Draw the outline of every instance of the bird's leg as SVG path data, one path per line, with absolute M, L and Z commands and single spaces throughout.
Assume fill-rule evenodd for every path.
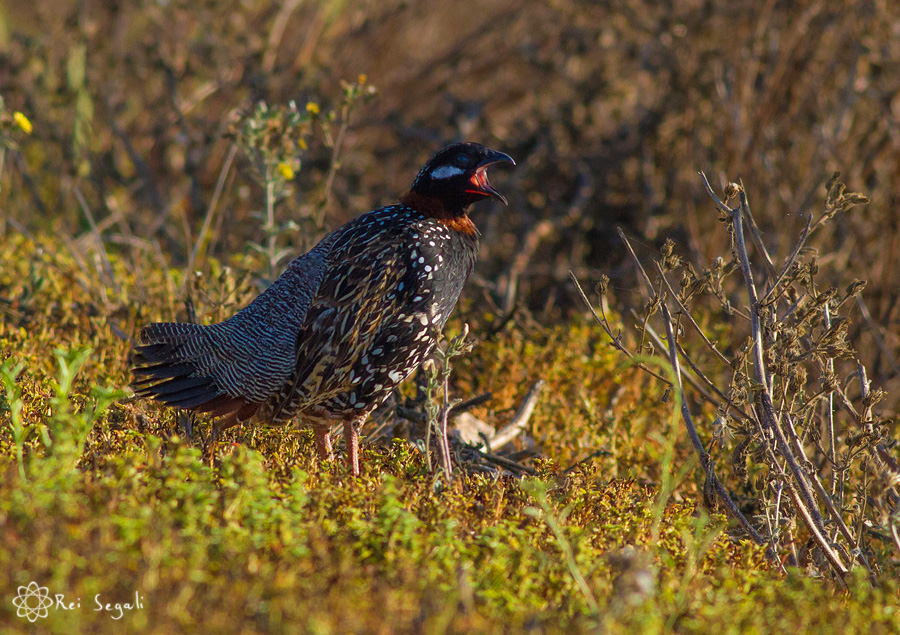
M 359 466 L 359 432 L 365 419 L 361 418 L 346 420 L 343 425 L 344 429 L 344 436 L 347 454 L 346 457 L 347 466 L 351 469 L 352 474 L 357 477 L 360 473 Z
M 239 423 L 236 412 L 232 412 L 226 416 L 219 419 L 213 422 L 211 431 L 210 454 L 210 467 L 214 466 L 216 451 L 216 442 L 222 431 L 223 431 Z
M 317 451 L 320 461 L 333 460 L 334 456 L 332 446 L 330 432 L 330 427 L 326 425 L 327 426 L 318 426 L 314 427 L 314 432 Z
M 211 430 L 211 436 L 209 454 L 209 464 L 210 468 L 214 468 L 215 458 L 215 453 L 216 441 L 218 434 L 218 427 L 217 422 L 213 422 Z
M 211 428 L 211 434 L 209 454 L 210 454 L 209 462 L 210 468 L 214 467 L 216 455 L 216 443 L 222 430 L 224 429 L 218 421 L 213 421 Z

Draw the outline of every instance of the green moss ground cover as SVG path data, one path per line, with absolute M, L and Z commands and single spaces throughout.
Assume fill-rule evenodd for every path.
M 766 560 L 763 550 L 731 532 L 723 517 L 706 515 L 694 468 L 678 483 L 660 467 L 668 455 L 676 468 L 694 460 L 656 386 L 620 363 L 593 328 L 581 323 L 546 331 L 517 327 L 483 343 L 455 366 L 454 390 L 462 395 L 492 389 L 496 397 L 477 414 L 496 423 L 515 408 L 529 382 L 542 376 L 549 384 L 528 429 L 542 453 L 537 477 L 521 481 L 508 476 L 466 475 L 448 486 L 428 474 L 421 456 L 404 441 L 364 447 L 364 476 L 351 479 L 341 463 L 320 465 L 313 460 L 312 435 L 277 429 L 238 429 L 221 448 L 215 469 L 205 463 L 200 447 L 209 427 L 201 419 L 192 442 L 177 435 L 176 413 L 126 397 L 128 337 L 143 320 L 172 317 L 171 295 L 180 274 L 110 260 L 119 290 L 104 289 L 92 263 L 76 263 L 61 241 L 6 236 L 0 249 L 0 361 L 8 379 L 0 403 L 0 568 L 0 622 L 4 632 L 248 632 L 678 632 L 689 633 L 808 632 L 887 633 L 899 630 L 898 582 L 883 578 L 874 588 L 863 576 L 854 576 L 846 593 L 796 570 L 785 574 Z M 237 257 L 231 269 L 215 265 L 196 306 L 202 320 L 218 319 L 254 291 L 235 282 L 243 262 Z M 66 610 L 55 605 L 33 623 L 18 615 L 12 599 L 32 581 L 78 605 Z M 660 483 L 668 483 L 673 493 L 660 504 Z M 571 469 L 565 469 L 598 449 L 603 452 Z M 465 314 L 474 324 L 490 317 Z

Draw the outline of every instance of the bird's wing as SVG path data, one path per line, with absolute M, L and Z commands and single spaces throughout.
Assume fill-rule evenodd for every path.
M 352 385 L 351 369 L 371 345 L 372 340 L 384 324 L 393 322 L 404 309 L 413 286 L 409 278 L 409 256 L 404 249 L 403 231 L 351 231 L 335 243 L 327 259 L 329 264 L 308 310 L 296 344 L 296 371 L 284 386 L 272 416 L 273 421 L 284 420 L 292 415 L 301 400 L 307 404 L 323 401 Z

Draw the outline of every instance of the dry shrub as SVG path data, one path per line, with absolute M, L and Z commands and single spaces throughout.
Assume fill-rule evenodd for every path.
M 822 284 L 819 270 L 820 251 L 809 245 L 808 238 L 854 207 L 868 202 L 865 196 L 847 190 L 835 175 L 828 184 L 824 210 L 806 217 L 805 226 L 786 259 L 772 259 L 751 213 L 747 195 L 739 184 L 730 183 L 725 186 L 726 201 L 739 201 L 733 208 L 709 190 L 732 237 L 731 251 L 698 272 L 667 243 L 651 277 L 638 259 L 634 259 L 646 286 L 647 304 L 636 314 L 641 353 L 652 358 L 658 349 L 673 369 L 669 381 L 676 394 L 687 431 L 705 473 L 707 504 L 725 510 L 755 542 L 766 546 L 773 561 L 831 574 L 843 584 L 854 565 L 863 568 L 874 582 L 879 572 L 888 575 L 900 549 L 900 469 L 894 456 L 896 427 L 877 408 L 886 393 L 871 386 L 867 372 L 848 339 L 856 299 L 866 282 L 851 279 L 834 288 Z M 602 311 L 594 314 L 616 348 L 636 360 Z M 719 327 L 698 323 L 696 316 L 708 316 L 714 306 L 722 313 Z M 709 426 L 710 412 L 698 407 L 700 401 L 714 406 L 715 421 Z M 742 492 L 740 506 L 729 492 L 726 483 Z M 686 397 L 681 371 L 690 384 L 691 402 Z M 748 244 L 753 239 L 753 260 Z

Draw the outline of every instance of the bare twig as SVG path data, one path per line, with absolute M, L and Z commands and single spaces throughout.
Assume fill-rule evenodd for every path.
M 492 392 L 487 392 L 459 402 L 452 406 L 449 413 L 451 418 L 490 401 L 493 397 Z
M 98 266 L 98 273 L 107 279 L 109 286 L 114 290 L 117 295 L 121 295 L 121 290 L 116 279 L 103 241 L 92 213 L 78 187 L 74 187 L 73 189 L 77 199 L 89 223 L 95 242 L 95 248 L 97 255 L 101 262 L 101 266 Z M 105 288 L 101 285 L 105 303 L 108 304 L 108 298 L 106 297 Z
M 774 278 L 768 291 L 762 301 L 764 304 L 770 301 L 781 283 L 796 262 L 807 239 L 811 231 L 812 216 L 810 215 L 802 232 L 790 255 L 786 261 L 778 275 Z
M 759 313 L 760 307 L 743 233 L 741 208 L 732 209 L 722 204 L 712 191 L 704 174 L 703 176 L 708 191 L 716 202 L 727 209 L 732 221 L 734 247 L 737 253 L 750 306 L 751 324 L 751 336 L 755 378 L 761 389 L 757 392 L 757 397 L 766 427 L 774 434 L 779 451 L 784 458 L 793 477 L 787 481 L 796 506 L 808 529 L 842 581 L 848 570 L 837 553 L 827 539 L 822 518 L 815 501 L 815 496 L 808 482 L 806 473 L 798 464 L 779 424 L 770 393 L 771 383 L 767 377 Z M 787 419 L 789 414 L 783 413 Z
M 262 70 L 265 75 L 270 75 L 273 71 L 277 55 L 278 47 L 282 39 L 289 18 L 299 5 L 302 0 L 286 0 L 282 5 L 273 21 L 262 60 L 261 65 Z
M 624 243 L 644 282 L 652 299 L 657 295 L 651 282 L 645 270 L 633 249 L 624 232 L 621 228 L 617 227 L 617 232 Z
M 667 386 L 671 386 L 671 382 L 666 378 L 654 370 L 642 363 L 635 360 L 633 354 L 622 344 L 620 335 L 613 335 L 613 334 L 604 313 L 603 318 L 598 314 L 583 290 L 575 275 L 570 270 L 569 274 L 581 298 L 592 314 L 595 319 L 610 339 L 610 343 L 614 348 L 622 353 L 636 366 L 662 382 Z
M 496 450 L 504 446 L 522 432 L 530 418 L 537 404 L 541 392 L 545 384 L 545 380 L 538 380 L 529 390 L 519 409 L 509 424 L 494 434 L 490 439 L 488 445 L 489 450 Z
M 457 416 L 490 400 L 493 396 L 491 392 L 487 392 L 482 394 L 460 402 L 451 407 L 449 413 L 450 418 Z M 399 406 L 395 410 L 398 417 L 417 423 L 425 423 L 427 420 L 427 416 L 416 410 Z
M 682 370 L 682 377 L 708 402 L 718 407 L 724 405 L 744 420 L 750 420 L 750 415 L 730 400 L 697 366 L 681 345 L 676 342 L 680 356 L 689 364 L 692 374 Z M 668 348 L 651 324 L 647 326 L 647 332 L 655 344 L 661 349 Z M 709 392 L 707 388 L 714 392 L 718 399 Z
M 265 181 L 266 193 L 265 197 L 266 205 L 266 229 L 269 235 L 267 241 L 268 245 L 267 256 L 269 263 L 269 276 L 270 280 L 275 280 L 277 273 L 277 257 L 276 253 L 277 243 L 277 235 L 275 229 L 274 209 L 275 203 L 275 184 L 271 166 L 267 163 L 266 168 Z
M 516 474 L 520 474 L 524 473 L 532 476 L 537 473 L 535 469 L 504 457 L 482 451 L 480 454 L 483 459 L 489 462 L 506 469 Z
M 765 544 L 765 539 L 760 535 L 735 504 L 717 476 L 712 458 L 705 450 L 694 425 L 691 413 L 681 380 L 681 374 L 675 338 L 670 314 L 664 299 L 660 305 L 666 330 L 669 362 L 672 366 L 677 384 L 676 388 L 681 396 L 681 414 L 692 443 L 709 482 L 731 516 L 737 520 L 757 544 Z M 771 552 L 769 556 L 774 559 L 775 553 Z
M 449 447 L 448 430 L 448 420 L 451 407 L 449 395 L 449 373 L 444 373 L 443 380 L 443 405 L 439 416 L 440 420 L 440 433 L 438 443 L 441 454 L 442 462 L 445 473 L 448 478 L 452 478 L 452 461 Z
M 678 298 L 677 295 L 665 276 L 661 265 L 657 262 L 657 268 L 663 282 L 670 293 L 670 297 L 675 301 L 681 314 L 686 318 L 703 340 L 709 349 L 725 364 L 729 366 L 731 363 L 706 336 L 702 329 L 696 322 L 688 310 Z
M 836 447 L 834 425 L 834 400 L 833 393 L 829 392 L 825 402 L 825 414 L 829 446 L 828 449 L 828 456 L 832 466 L 836 466 L 837 462 L 836 455 Z M 823 308 L 826 329 L 831 328 L 831 317 L 827 301 Z M 833 374 L 834 370 L 833 358 L 829 357 L 826 362 L 826 372 L 829 376 Z M 836 476 L 836 471 L 832 468 L 831 489 L 832 496 L 835 493 L 837 481 Z M 835 515 L 840 517 L 840 513 Z
M 668 246 L 652 280 L 624 235 L 619 231 L 649 300 L 641 313 L 633 312 L 642 348 L 666 349 L 673 376 L 668 381 L 680 399 L 679 408 L 690 440 L 707 475 L 706 500 L 721 500 L 724 508 L 757 542 L 767 545 L 770 556 L 785 554 L 787 562 L 799 563 L 798 546 L 806 541 L 815 548 L 816 560 L 843 585 L 851 567 L 860 567 L 876 579 L 866 543 L 866 528 L 879 521 L 872 512 L 889 504 L 891 538 L 900 552 L 900 495 L 892 484 L 900 480 L 900 465 L 880 440 L 884 425 L 874 409 L 883 393 L 870 390 L 865 368 L 859 362 L 843 383 L 836 374 L 847 366 L 837 360 L 854 356 L 847 337 L 847 316 L 837 315 L 848 298 L 858 297 L 859 282 L 852 283 L 845 294 L 817 288 L 817 259 L 807 245 L 809 236 L 838 213 L 866 200 L 862 194 L 849 192 L 836 176 L 829 182 L 825 210 L 820 216 L 809 215 L 785 262 L 774 262 L 753 217 L 747 195 L 742 186 L 728 183 L 723 203 L 701 172 L 705 188 L 728 225 L 731 241 L 731 261 L 721 259 L 700 279 L 689 265 L 684 266 L 685 285 L 680 291 L 667 277 L 682 266 Z M 716 474 L 712 457 L 705 451 L 685 395 L 687 382 L 695 387 L 697 394 L 739 421 L 733 432 L 744 437 L 731 458 L 736 475 L 747 479 L 746 461 L 765 465 L 767 482 L 759 502 L 761 524 L 758 530 L 742 515 Z M 720 350 L 702 330 L 690 307 L 696 295 L 712 297 L 730 315 L 740 314 L 748 323 L 747 332 L 727 333 L 733 349 Z M 645 360 L 629 354 L 620 334 L 614 334 L 602 306 L 596 312 L 573 276 L 578 291 L 613 344 L 634 363 Z M 686 321 L 716 357 L 694 358 L 678 340 Z M 841 407 L 859 427 L 858 433 L 842 431 L 834 408 Z M 873 460 L 864 466 L 860 489 L 846 485 L 861 460 Z M 876 493 L 870 488 L 873 470 L 883 470 L 878 482 L 888 484 Z M 854 377 L 861 383 L 861 398 L 851 398 L 849 385 Z M 723 286 L 728 276 L 745 299 L 735 303 L 734 288 Z M 714 368 L 725 364 L 724 372 L 707 373 L 705 363 Z M 663 321 L 665 333 L 653 330 L 658 319 Z M 853 504 L 845 504 L 845 490 L 853 493 Z M 731 383 L 720 389 L 719 375 Z M 878 342 L 883 342 L 877 327 L 872 329 Z M 853 522 L 843 515 L 852 508 Z M 831 468 L 830 484 L 823 470 Z M 601 297 L 605 297 L 605 279 L 601 284 Z M 735 208 L 725 202 L 739 200 Z M 784 522 L 792 516 L 798 523 Z
M 895 547 L 898 553 L 900 553 L 900 535 L 898 535 L 897 524 L 896 520 L 892 517 L 889 522 L 891 534 Z
M 216 184 L 214 192 L 193 248 L 190 253 L 187 268 L 188 275 L 185 278 L 185 285 L 190 278 L 196 261 L 202 249 L 207 253 L 209 248 L 204 248 L 206 241 L 206 237 L 209 230 L 229 171 L 238 149 L 237 144 L 232 143 L 221 170 Z
M 772 259 L 761 237 L 761 233 L 750 210 L 745 190 L 742 183 L 741 188 L 738 194 L 742 213 L 746 219 L 750 230 L 751 237 L 757 249 L 762 257 L 765 268 L 770 279 L 774 280 L 776 276 L 775 270 Z
M 345 104 L 341 111 L 341 122 L 336 139 L 332 140 L 332 152 L 329 170 L 326 180 L 323 200 L 316 223 L 320 227 L 322 226 L 332 197 L 334 181 L 340 165 L 339 159 L 345 136 L 350 124 L 350 120 L 351 108 L 349 104 Z

